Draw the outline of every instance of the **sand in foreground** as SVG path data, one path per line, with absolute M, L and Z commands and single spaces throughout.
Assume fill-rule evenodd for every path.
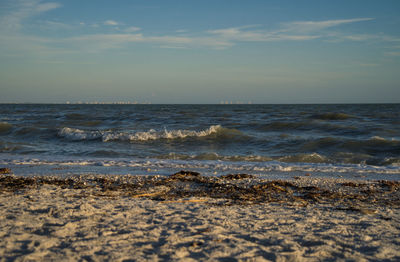
M 400 209 L 396 201 L 371 200 L 358 202 L 356 207 L 336 200 L 332 201 L 308 197 L 298 201 L 259 201 L 239 200 L 209 196 L 200 196 L 196 194 L 161 198 L 157 195 L 160 190 L 169 191 L 162 183 L 153 184 L 144 192 L 124 193 L 120 190 L 104 190 L 104 187 L 92 186 L 79 188 L 69 181 L 70 186 L 53 183 L 33 184 L 29 186 L 17 186 L 12 189 L 3 183 L 0 192 L 0 256 L 2 261 L 50 260 L 117 261 L 132 260 L 232 261 L 238 260 L 249 261 L 275 261 L 368 260 L 400 260 Z M 321 192 L 321 187 L 333 188 L 338 185 L 333 191 L 350 196 L 357 187 L 351 182 L 339 183 L 325 180 L 299 179 L 294 185 L 311 190 L 318 186 Z M 196 179 L 176 178 L 167 182 L 182 191 L 197 191 L 193 185 Z M 283 182 L 271 187 L 272 193 L 282 194 L 289 190 Z M 399 189 L 397 185 L 380 192 L 384 195 L 391 194 L 391 199 L 398 197 Z M 250 188 L 250 182 L 229 182 L 221 184 L 240 186 Z M 367 184 L 363 190 L 380 191 L 375 185 Z

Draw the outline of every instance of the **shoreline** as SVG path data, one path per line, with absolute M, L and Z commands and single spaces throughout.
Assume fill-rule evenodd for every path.
M 47 185 L 63 189 L 77 189 L 84 190 L 87 197 L 91 194 L 102 196 L 112 195 L 137 198 L 143 197 L 158 201 L 174 200 L 182 198 L 195 197 L 202 197 L 228 200 L 236 204 L 254 204 L 274 202 L 311 204 L 318 203 L 325 203 L 335 205 L 341 204 L 345 205 L 378 204 L 394 206 L 400 206 L 400 181 L 378 180 L 371 181 L 335 178 L 315 178 L 308 175 L 302 176 L 295 176 L 291 179 L 265 179 L 247 174 L 232 174 L 217 176 L 202 176 L 199 172 L 187 171 L 181 171 L 170 176 L 150 175 L 71 175 L 62 177 L 58 176 L 37 176 L 27 177 L 11 175 L 11 169 L 3 168 L 4 172 L 0 176 L 0 193 L 9 192 L 17 192 L 22 190 L 37 189 Z
M 106 176 L 86 175 L 65 177 L 20 177 L 9 175 L 0 175 L 0 191 L 1 205 L 0 236 L 3 240 L 0 246 L 0 255 L 5 261 L 48 260 L 62 259 L 95 261 L 114 260 L 143 260 L 222 261 L 233 258 L 239 261 L 264 261 L 287 260 L 303 261 L 339 260 L 385 260 L 394 261 L 400 259 L 398 236 L 400 232 L 400 182 L 386 181 L 364 181 L 302 177 L 291 180 L 263 180 L 240 174 L 216 177 L 204 177 L 195 172 L 183 171 L 170 176 Z

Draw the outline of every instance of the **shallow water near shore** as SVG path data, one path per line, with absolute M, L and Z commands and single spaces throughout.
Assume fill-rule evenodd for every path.
M 2 104 L 0 108 L 0 165 L 11 168 L 16 175 L 81 174 L 153 174 L 168 175 L 183 169 L 196 171 L 206 175 L 234 173 L 248 173 L 264 178 L 286 178 L 298 175 L 310 174 L 317 177 L 342 177 L 346 178 L 400 180 L 400 104 L 348 105 L 64 105 Z

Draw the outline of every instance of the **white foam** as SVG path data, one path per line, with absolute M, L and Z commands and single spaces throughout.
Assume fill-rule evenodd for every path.
M 224 155 L 220 155 L 214 152 L 210 152 L 208 153 L 204 153 L 187 155 L 185 154 L 170 153 L 166 155 L 161 155 L 156 158 L 158 158 L 162 159 L 181 160 L 217 160 L 233 162 L 245 162 L 243 161 L 252 162 L 261 162 L 272 161 L 271 157 L 255 155 L 250 155 L 246 156 L 238 155 L 229 156 Z
M 386 138 L 385 138 L 378 136 L 374 136 L 370 138 L 371 141 L 375 141 L 390 142 L 398 142 L 400 141 L 395 138 L 390 138 L 392 139 Z
M 88 140 L 92 140 L 97 139 L 102 137 L 102 132 L 98 131 L 87 131 L 73 128 L 65 127 L 58 132 L 58 134 L 59 136 L 64 137 L 68 139 L 73 141 Z
M 386 141 L 386 139 L 382 137 L 378 136 L 374 136 L 369 139 L 371 140 L 377 140 Z
M 199 131 L 187 130 L 169 130 L 165 129 L 162 131 L 157 131 L 153 129 L 146 132 L 137 132 L 132 134 L 121 132 L 123 133 L 115 133 L 111 132 L 103 134 L 103 141 L 105 142 L 114 140 L 131 141 L 144 141 L 162 139 L 172 139 L 190 137 L 202 137 L 210 135 L 217 132 L 221 129 L 221 125 L 212 125 L 208 129 Z
M 53 167 L 67 167 L 75 173 L 79 173 L 81 168 L 92 173 L 100 173 L 102 172 L 111 173 L 115 172 L 128 174 L 133 173 L 146 174 L 148 170 L 156 171 L 160 174 L 171 174 L 180 170 L 195 170 L 204 174 L 212 174 L 216 172 L 220 174 L 228 172 L 233 173 L 246 173 L 255 174 L 268 177 L 272 174 L 277 175 L 281 174 L 292 175 L 304 173 L 308 173 L 325 176 L 337 176 L 350 177 L 356 175 L 365 176 L 369 179 L 383 179 L 383 175 L 391 175 L 391 179 L 400 180 L 400 166 L 396 165 L 386 166 L 356 165 L 351 164 L 341 165 L 337 165 L 318 163 L 285 163 L 277 161 L 261 162 L 233 162 L 217 160 L 182 160 L 138 159 L 105 159 L 91 158 L 82 160 L 78 158 L 64 159 L 54 159 L 54 157 L 42 158 L 35 158 L 10 156 L 8 159 L 6 157 L 0 161 L 1 166 L 12 167 L 13 170 L 26 170 L 26 175 L 32 175 L 32 168 L 37 168 L 39 173 L 42 171 L 45 173 L 53 172 Z
M 66 127 L 62 128 L 58 133 L 58 135 L 74 141 L 87 140 L 102 139 L 103 142 L 113 141 L 117 140 L 122 141 L 144 141 L 162 139 L 173 139 L 189 137 L 204 137 L 216 133 L 223 128 L 219 125 L 212 125 L 207 129 L 198 131 L 190 130 L 169 130 L 165 129 L 161 131 L 157 131 L 151 128 L 149 131 L 129 133 L 127 132 L 101 131 L 89 131 L 78 129 Z

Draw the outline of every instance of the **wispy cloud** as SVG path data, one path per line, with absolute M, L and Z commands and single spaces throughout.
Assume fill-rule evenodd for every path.
M 344 35 L 341 37 L 343 40 L 358 41 L 364 41 L 377 39 L 377 37 L 376 35 L 358 34 L 355 34 L 351 35 Z M 338 35 L 335 36 L 339 37 Z
M 141 28 L 139 27 L 130 26 L 130 27 L 124 29 L 125 32 L 129 33 L 136 32 L 141 30 Z
M 213 30 L 209 30 L 208 33 L 215 35 L 224 39 L 226 39 L 232 41 L 262 41 L 266 39 L 267 35 L 265 32 L 263 32 L 255 30 L 245 30 L 254 26 L 244 26 L 242 27 L 234 27 L 221 29 Z
M 84 50 L 88 52 L 97 52 L 109 49 L 114 49 L 126 47 L 128 45 L 134 43 L 140 43 L 157 44 L 161 48 L 174 48 L 181 49 L 193 47 L 208 47 L 216 49 L 223 49 L 233 45 L 231 43 L 221 40 L 212 38 L 204 37 L 168 36 L 170 35 L 158 36 L 146 36 L 140 33 L 131 34 L 123 33 L 118 34 L 93 34 L 61 39 L 52 42 L 58 42 L 58 44 L 63 44 L 72 47 L 76 50 Z
M 300 41 L 311 40 L 319 38 L 338 38 L 338 35 L 326 30 L 331 28 L 346 24 L 373 20 L 373 18 L 355 18 L 353 19 L 327 20 L 325 21 L 299 21 L 283 23 L 281 25 L 278 29 L 272 30 L 265 30 L 257 29 L 258 26 L 250 26 L 236 27 L 214 30 L 210 30 L 209 33 L 220 36 L 221 38 L 228 39 L 231 41 L 255 41 L 259 42 L 280 41 Z M 348 40 L 366 40 L 366 36 L 348 36 Z
M 73 25 L 64 23 L 56 21 L 46 20 L 48 21 L 43 21 L 37 24 L 38 27 L 45 30 L 72 30 L 76 27 Z
M 65 30 L 69 25 L 57 22 L 46 21 L 42 21 L 38 23 L 32 23 L 32 18 L 33 18 L 51 10 L 61 7 L 61 4 L 54 2 L 43 2 L 39 0 L 15 0 L 2 7 L 4 7 L 3 14 L 0 18 L 0 46 L 2 55 L 6 55 L 23 56 L 27 54 L 60 53 L 60 51 L 48 44 L 53 40 L 49 38 L 33 34 L 23 33 L 24 29 L 35 27 L 42 29 L 59 28 L 57 29 Z
M 335 20 L 315 21 L 297 21 L 293 22 L 285 23 L 283 25 L 282 31 L 292 32 L 305 33 L 311 33 L 320 31 L 326 29 L 352 23 L 374 20 L 374 18 L 354 18 L 352 19 L 339 19 Z
M 234 27 L 232 28 L 220 29 L 216 30 L 212 30 L 208 31 L 208 32 L 221 38 L 232 42 L 232 43 L 237 41 L 246 42 L 260 42 L 281 41 L 285 40 L 298 41 L 309 40 L 314 39 L 320 37 L 316 35 L 294 34 L 287 34 L 280 31 L 276 31 L 250 30 L 245 30 L 249 27 Z
M 360 34 L 346 35 L 333 30 L 338 27 L 353 23 L 359 23 L 373 20 L 373 18 L 359 18 L 317 21 L 298 21 L 283 23 L 272 29 L 266 29 L 261 25 L 250 25 L 209 30 L 204 32 L 191 32 L 187 30 L 177 30 L 172 34 L 148 34 L 144 29 L 113 20 L 105 20 L 101 23 L 91 24 L 90 21 L 80 23 L 78 27 L 88 26 L 86 31 L 76 30 L 74 36 L 64 37 L 56 36 L 52 37 L 48 36 L 44 37 L 34 33 L 34 29 L 29 36 L 22 30 L 25 24 L 30 18 L 60 7 L 60 3 L 52 2 L 44 2 L 40 0 L 20 0 L 13 2 L 6 15 L 0 16 L 0 41 L 12 50 L 22 49 L 28 53 L 30 47 L 33 52 L 39 51 L 52 53 L 61 52 L 78 52 L 82 51 L 99 52 L 109 49 L 125 48 L 134 43 L 148 43 L 164 48 L 201 48 L 224 49 L 231 47 L 240 42 L 302 41 L 321 39 L 327 39 L 341 41 L 368 41 L 373 36 Z M 57 21 L 42 21 L 36 25 L 61 30 L 69 30 L 69 35 L 73 34 L 73 26 Z M 104 33 L 101 27 L 111 27 L 119 33 Z
M 40 15 L 42 13 L 61 7 L 61 4 L 53 2 L 42 3 L 42 1 L 38 0 L 17 0 L 12 2 L 8 9 L 9 9 L 7 14 L 0 18 L 0 27 L 3 31 L 7 31 L 11 32 L 15 31 L 20 30 L 24 21 L 32 17 Z
M 113 20 L 106 20 L 105 22 L 104 20 L 104 25 L 113 26 L 118 26 L 119 24 L 119 23 Z

